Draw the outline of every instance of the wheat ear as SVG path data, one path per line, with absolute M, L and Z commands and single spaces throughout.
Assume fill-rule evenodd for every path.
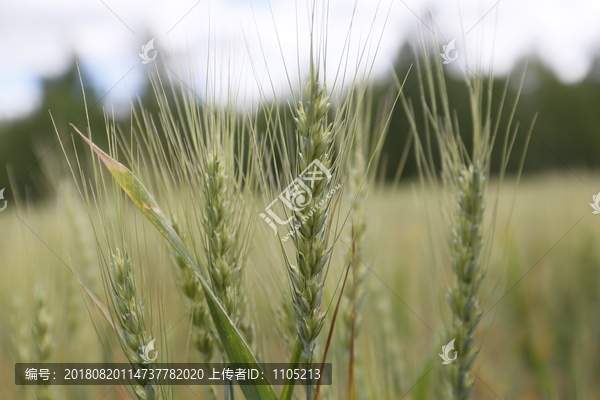
M 140 367 L 144 366 L 139 355 L 142 346 L 147 345 L 151 339 L 145 330 L 146 324 L 144 313 L 144 306 L 137 295 L 134 275 L 131 261 L 126 251 L 123 256 L 118 248 L 113 255 L 110 266 L 110 281 L 114 306 L 118 324 L 121 330 L 122 347 L 129 362 Z M 138 400 L 154 400 L 160 398 L 157 387 L 151 381 L 143 379 L 137 379 L 133 389 Z
M 34 302 L 33 341 L 34 339 L 34 360 L 39 363 L 48 361 L 52 353 L 54 347 L 53 340 L 51 333 L 52 322 L 52 318 L 49 314 L 45 303 L 45 299 L 43 294 L 36 290 Z
M 210 320 L 209 311 L 204 299 L 204 295 L 197 277 L 193 270 L 192 270 L 178 253 L 174 255 L 175 262 L 178 267 L 178 281 L 180 289 L 192 307 L 192 343 L 201 356 L 204 362 L 210 362 L 214 348 L 209 328 Z M 177 222 L 173 222 L 173 227 L 179 236 L 184 240 L 185 237 Z
M 330 250 L 327 245 L 326 230 L 327 219 L 330 214 L 331 202 L 326 199 L 326 179 L 314 181 L 306 181 L 312 192 L 312 200 L 305 210 L 312 210 L 305 215 L 300 212 L 296 212 L 296 221 L 303 221 L 293 239 L 297 252 L 296 260 L 297 266 L 289 266 L 289 274 L 292 287 L 293 306 L 297 322 L 297 332 L 306 359 L 311 362 L 316 339 L 323 326 L 325 314 L 321 309 L 324 282 L 323 271 L 330 255 Z M 318 160 L 327 168 L 331 168 L 332 158 L 333 137 L 331 127 L 327 122 L 329 106 L 325 88 L 320 85 L 317 73 L 311 68 L 311 75 L 306 90 L 306 101 L 299 103 L 296 115 L 298 152 L 297 169 L 298 174 L 305 170 L 314 160 Z M 322 206 L 315 207 L 322 202 Z
M 353 159 L 353 164 L 350 168 L 349 172 L 348 187 L 348 197 L 352 204 L 350 212 L 350 218 L 352 225 L 351 233 L 349 239 L 349 243 L 354 242 L 353 247 L 349 252 L 349 256 L 353 258 L 352 262 L 353 270 L 352 276 L 353 280 L 352 285 L 343 292 L 343 316 L 344 330 L 347 334 L 343 345 L 350 351 L 353 320 L 354 318 L 354 330 L 353 334 L 356 336 L 360 328 L 360 318 L 358 312 L 363 302 L 366 293 L 364 283 L 368 274 L 368 270 L 364 262 L 364 250 L 366 246 L 366 212 L 365 203 L 367 190 L 366 175 L 366 162 L 362 151 L 357 147 Z
M 458 195 L 450 234 L 451 264 L 455 279 L 448 293 L 448 299 L 452 314 L 452 323 L 449 329 L 449 337 L 455 338 L 455 348 L 460 351 L 460 355 L 450 369 L 450 379 L 452 390 L 452 398 L 458 400 L 466 400 L 470 398 L 474 383 L 470 376 L 470 371 L 476 359 L 478 351 L 474 345 L 474 334 L 481 317 L 478 301 L 478 293 L 484 274 L 480 258 L 483 246 L 482 226 L 484 213 L 484 206 L 483 195 L 486 179 L 480 163 L 476 162 L 470 165 L 455 165 L 453 169 L 457 183 Z
M 252 326 L 245 320 L 245 312 L 246 298 L 243 285 L 243 272 L 242 268 L 243 258 L 240 247 L 242 233 L 233 216 L 240 212 L 235 209 L 237 202 L 233 201 L 231 197 L 237 195 L 232 179 L 234 179 L 226 169 L 223 162 L 214 154 L 209 154 L 204 175 L 205 214 L 203 222 L 207 243 L 205 251 L 208 264 L 208 269 L 212 287 L 229 316 L 243 334 L 247 342 L 252 344 L 253 334 Z
M 34 316 L 32 330 L 34 363 L 41 363 L 48 362 L 52 355 L 54 348 L 54 339 L 52 335 L 52 330 L 53 322 L 45 303 L 45 296 L 38 290 L 36 290 L 34 301 Z M 50 386 L 36 386 L 36 400 L 49 400 L 53 399 L 52 390 Z

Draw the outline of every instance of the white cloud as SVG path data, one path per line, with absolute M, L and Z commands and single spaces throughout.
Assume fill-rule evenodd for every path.
M 287 73 L 293 78 L 292 85 L 298 79 L 296 55 L 300 55 L 300 70 L 306 72 L 309 44 L 307 7 L 304 1 L 298 1 L 298 14 L 293 0 L 255 1 L 230 0 L 178 0 L 167 2 L 134 0 L 126 2 L 111 0 L 82 2 L 73 0 L 27 0 L 2 4 L 0 15 L 0 73 L 4 83 L 2 96 L 0 102 L 0 118 L 32 110 L 40 91 L 35 89 L 36 78 L 56 75 L 67 67 L 74 52 L 92 74 L 99 91 L 107 91 L 134 65 L 134 69 L 106 98 L 120 104 L 136 91 L 147 68 L 141 65 L 137 54 L 143 44 L 153 37 L 161 59 L 165 61 L 171 53 L 182 67 L 191 60 L 197 82 L 201 82 L 208 65 L 213 65 L 212 75 L 223 78 L 232 73 L 244 84 L 239 89 L 241 97 L 256 98 L 261 91 L 272 93 L 271 85 L 281 94 L 288 89 Z M 329 65 L 327 80 L 334 83 L 343 54 L 348 56 L 348 67 L 356 64 L 375 16 L 370 48 L 366 52 L 363 67 L 371 64 L 378 45 L 378 56 L 373 66 L 373 74 L 380 74 L 389 68 L 399 46 L 419 26 L 429 33 L 413 12 L 438 32 L 440 42 L 456 37 L 461 63 L 481 59 L 485 64 L 493 55 L 495 71 L 507 73 L 517 60 L 534 52 L 564 80 L 569 82 L 581 79 L 588 71 L 592 55 L 598 50 L 596 43 L 600 42 L 600 3 L 596 0 L 502 0 L 495 6 L 497 0 L 459 0 L 459 4 L 442 0 L 381 0 L 358 0 L 358 7 L 353 14 L 353 0 L 329 0 L 329 11 L 327 60 Z M 352 49 L 344 54 L 344 45 L 352 17 Z M 428 9 L 435 15 L 435 21 L 428 20 Z M 206 62 L 209 46 L 212 64 Z M 464 38 L 462 34 L 474 26 L 473 30 Z M 388 9 L 390 14 L 384 30 Z

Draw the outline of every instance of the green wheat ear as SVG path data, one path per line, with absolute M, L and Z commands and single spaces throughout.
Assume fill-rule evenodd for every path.
M 427 52 L 427 45 L 423 43 L 425 69 L 434 71 L 433 77 L 429 77 L 426 84 L 419 82 L 422 99 L 422 106 L 427 112 L 424 119 L 425 147 L 421 142 L 418 134 L 414 111 L 405 98 L 401 97 L 414 137 L 420 175 L 424 183 L 438 186 L 437 166 L 441 161 L 442 183 L 444 196 L 440 196 L 445 219 L 445 230 L 447 234 L 448 259 L 452 272 L 451 282 L 447 290 L 447 299 L 450 313 L 443 339 L 443 345 L 453 340 L 458 357 L 451 363 L 444 365 L 445 381 L 444 394 L 451 400 L 467 400 L 471 398 L 475 381 L 471 374 L 479 350 L 475 342 L 477 330 L 482 314 L 479 304 L 492 246 L 484 247 L 484 238 L 493 238 L 499 198 L 499 191 L 492 203 L 490 223 L 484 227 L 484 216 L 486 209 L 485 194 L 490 175 L 491 154 L 494 149 L 505 99 L 501 98 L 497 114 L 492 117 L 493 77 L 491 72 L 486 82 L 479 72 L 464 78 L 468 90 L 471 119 L 471 149 L 467 149 L 448 99 L 444 73 L 439 57 L 430 58 Z M 519 97 L 518 95 L 509 113 L 500 153 L 501 160 L 498 176 L 498 190 L 502 185 L 507 165 L 518 130 L 512 127 L 514 114 Z M 531 132 L 531 127 L 526 138 L 517 179 L 521 173 Z M 434 159 L 430 139 L 431 132 L 439 149 L 440 160 Z M 522 87 L 524 74 L 520 82 Z
M 235 217 L 236 213 L 241 213 L 237 207 L 241 204 L 235 200 L 237 194 L 233 175 L 233 171 L 228 171 L 224 162 L 215 154 L 210 153 L 205 166 L 203 192 L 205 210 L 203 222 L 206 239 L 205 250 L 211 284 L 215 294 L 236 326 L 243 333 L 247 343 L 252 344 L 253 334 L 251 325 L 247 322 L 245 314 L 246 308 L 246 298 L 243 282 L 243 264 L 246 260 L 242 254 L 242 232 Z
M 188 300 L 188 304 L 192 307 L 192 343 L 201 356 L 203 361 L 207 363 L 211 360 L 214 348 L 214 344 L 210 331 L 210 316 L 202 288 L 195 274 L 185 261 L 179 254 L 175 253 L 173 256 L 178 267 L 178 283 L 181 291 Z M 185 241 L 185 237 L 178 223 L 174 220 L 173 228 L 178 235 Z
M 132 263 L 126 251 L 122 254 L 118 247 L 111 259 L 109 271 L 112 291 L 112 299 L 116 316 L 116 324 L 121 330 L 120 338 L 125 355 L 130 363 L 144 369 L 139 353 L 141 348 L 152 340 L 150 335 L 146 331 L 146 318 L 143 304 L 137 292 Z M 136 397 L 141 400 L 152 400 L 161 398 L 157 386 L 150 381 L 143 379 L 137 379 L 133 388 Z
M 324 283 L 323 271 L 330 255 L 326 237 L 326 223 L 332 207 L 330 202 L 321 207 L 313 207 L 325 199 L 327 181 L 323 179 L 315 183 L 312 189 L 312 199 L 305 209 L 310 210 L 315 208 L 292 238 L 297 251 L 296 266 L 289 266 L 288 271 L 293 289 L 292 302 L 297 322 L 297 334 L 303 349 L 306 360 L 312 360 L 315 341 L 323 326 L 325 314 L 321 309 Z M 317 72 L 313 69 L 306 87 L 305 101 L 298 104 L 296 112 L 296 132 L 298 140 L 298 166 L 296 171 L 298 175 L 308 167 L 311 162 L 318 160 L 329 169 L 332 163 L 333 138 L 330 126 L 327 121 L 329 106 L 325 88 L 320 85 Z M 304 215 L 299 211 L 295 217 L 300 221 Z
M 55 339 L 52 334 L 53 328 L 53 318 L 50 316 L 46 302 L 46 297 L 40 290 L 36 289 L 34 297 L 34 316 L 32 329 L 33 347 L 33 361 L 36 363 L 45 363 L 50 361 L 55 348 Z M 55 398 L 53 391 L 51 386 L 37 386 L 35 390 L 36 394 L 36 399 L 41 400 L 51 400 Z
M 48 311 L 45 296 L 38 290 L 36 290 L 34 301 L 34 317 L 33 326 L 34 352 L 34 361 L 40 363 L 49 361 L 55 347 L 52 335 L 53 320 Z
M 482 229 L 484 210 L 483 192 L 486 180 L 480 164 L 477 162 L 467 167 L 459 167 L 453 172 L 458 175 L 458 195 L 456 211 L 453 217 L 453 225 L 450 236 L 451 250 L 451 263 L 455 278 L 448 292 L 448 299 L 453 318 L 452 324 L 448 330 L 448 336 L 455 339 L 456 348 L 459 353 L 459 357 L 451 367 L 450 377 L 453 394 L 453 398 L 463 400 L 470 398 L 475 381 L 470 377 L 470 371 L 476 359 L 478 351 L 474 344 L 474 335 L 482 315 L 478 303 L 478 294 L 484 275 L 484 271 L 481 260 L 483 241 Z

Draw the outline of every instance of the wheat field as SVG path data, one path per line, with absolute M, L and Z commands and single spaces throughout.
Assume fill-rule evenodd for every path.
M 496 248 L 487 277 L 496 281 L 484 293 L 483 309 L 490 312 L 483 319 L 476 340 L 482 347 L 474 369 L 478 377 L 473 395 L 474 399 L 592 399 L 600 393 L 596 377 L 599 370 L 598 316 L 600 276 L 597 265 L 600 260 L 595 216 L 588 205 L 589 185 L 598 180 L 594 174 L 578 171 L 586 186 L 571 174 L 550 174 L 525 177 L 517 190 L 510 179 L 502 188 Z M 0 254 L 2 269 L 0 308 L 3 328 L 0 339 L 3 350 L 0 360 L 1 396 L 5 399 L 33 398 L 33 394 L 13 385 L 13 364 L 20 359 L 31 359 L 39 342 L 32 327 L 36 318 L 34 293 L 43 293 L 43 305 L 50 321 L 51 349 L 48 362 L 98 362 L 123 358 L 118 341 L 68 268 L 73 269 L 105 301 L 93 237 L 81 201 L 67 181 L 62 183 L 51 201 L 34 206 L 10 209 L 0 215 L 4 234 Z M 431 263 L 424 195 L 416 182 L 404 182 L 396 188 L 377 187 L 367 199 L 369 244 L 363 255 L 368 268 L 361 333 L 357 340 L 356 357 L 357 398 L 435 398 L 443 366 L 439 357 L 444 285 L 442 276 L 435 276 Z M 153 303 L 153 317 L 161 319 L 172 360 L 185 362 L 199 359 L 190 346 L 191 317 L 186 315 L 185 298 L 179 294 L 168 251 L 162 240 L 128 204 L 127 221 L 148 245 L 143 252 L 132 251 L 132 257 L 141 272 L 139 281 L 148 302 Z M 249 316 L 257 332 L 254 347 L 264 361 L 286 362 L 291 351 L 275 327 L 277 304 L 283 302 L 281 289 L 286 274 L 279 251 L 268 229 L 257 229 L 249 247 L 246 277 Z M 334 384 L 321 392 L 328 398 L 344 398 L 347 382 L 347 361 L 343 346 L 343 332 L 335 332 L 329 359 L 334 365 Z M 52 387 L 52 398 L 129 398 L 124 388 L 95 387 Z M 347 248 L 338 245 L 324 294 L 325 304 L 333 302 Z M 206 398 L 206 387 L 177 387 L 174 398 Z M 502 224 L 514 199 L 511 225 Z M 319 336 L 316 352 L 322 351 L 325 339 Z M 323 328 L 328 331 L 332 312 L 328 314 Z
M 150 83 L 156 105 L 132 104 L 129 126 L 123 126 L 106 110 L 104 132 L 71 124 L 71 130 L 59 129 L 50 110 L 57 141 L 53 148 L 39 148 L 44 201 L 33 201 L 15 188 L 8 208 L 0 213 L 3 239 L 0 243 L 0 399 L 208 399 L 212 400 L 427 399 L 591 399 L 600 397 L 600 279 L 597 218 L 588 204 L 600 181 L 591 170 L 522 175 L 529 145 L 539 138 L 533 131 L 537 115 L 528 116 L 529 126 L 515 115 L 525 73 L 514 96 L 495 97 L 493 72 L 476 67 L 461 70 L 469 118 L 460 124 L 448 89 L 445 65 L 431 46 L 439 39 L 421 37 L 411 71 L 418 80 L 412 93 L 404 88 L 405 79 L 393 73 L 386 97 L 376 98 L 368 61 L 338 66 L 350 83 L 328 80 L 326 9 L 313 2 L 310 15 L 308 70 L 289 78 L 290 98 L 262 96 L 257 103 L 240 103 L 241 89 L 234 80 L 219 81 L 221 61 L 208 58 L 203 98 L 192 89 L 200 80 L 192 62 L 151 72 Z M 153 378 L 137 377 L 121 385 L 16 385 L 16 363 L 123 363 L 138 371 L 155 362 L 249 364 L 260 373 L 246 385 L 170 385 Z M 332 384 L 320 385 L 320 377 L 296 382 L 288 376 L 281 384 L 261 381 L 266 364 L 332 363 Z M 410 128 L 405 149 L 385 149 L 395 108 L 403 109 Z M 388 151 L 403 153 L 395 180 L 382 177 Z M 409 152 L 416 176 L 403 177 L 401 168 Z

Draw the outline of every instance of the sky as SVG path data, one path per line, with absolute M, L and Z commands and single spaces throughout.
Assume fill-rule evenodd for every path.
M 174 0 L 160 2 L 155 0 L 20 0 L 0 3 L 0 121 L 25 116 L 39 105 L 41 79 L 61 75 L 76 58 L 99 92 L 106 95 L 103 105 L 120 110 L 126 109 L 130 98 L 134 98 L 147 74 L 156 68 L 156 62 L 166 65 L 169 77 L 202 93 L 210 92 L 221 98 L 229 97 L 245 104 L 289 92 L 306 73 L 310 53 L 308 0 Z M 493 67 L 496 74 L 504 75 L 523 57 L 537 57 L 567 83 L 578 82 L 588 73 L 593 60 L 600 52 L 600 0 L 329 0 L 326 14 L 321 0 L 318 4 L 317 35 L 324 35 L 323 25 L 327 30 L 327 80 L 330 87 L 342 87 L 355 79 L 355 70 L 376 77 L 389 73 L 400 45 L 416 38 L 418 31 L 429 38 L 435 33 L 441 53 L 443 44 L 455 39 L 457 62 L 447 67 L 457 70 L 480 63 L 484 68 Z M 154 50 L 148 53 L 154 62 L 142 65 L 142 46 L 154 38 Z

